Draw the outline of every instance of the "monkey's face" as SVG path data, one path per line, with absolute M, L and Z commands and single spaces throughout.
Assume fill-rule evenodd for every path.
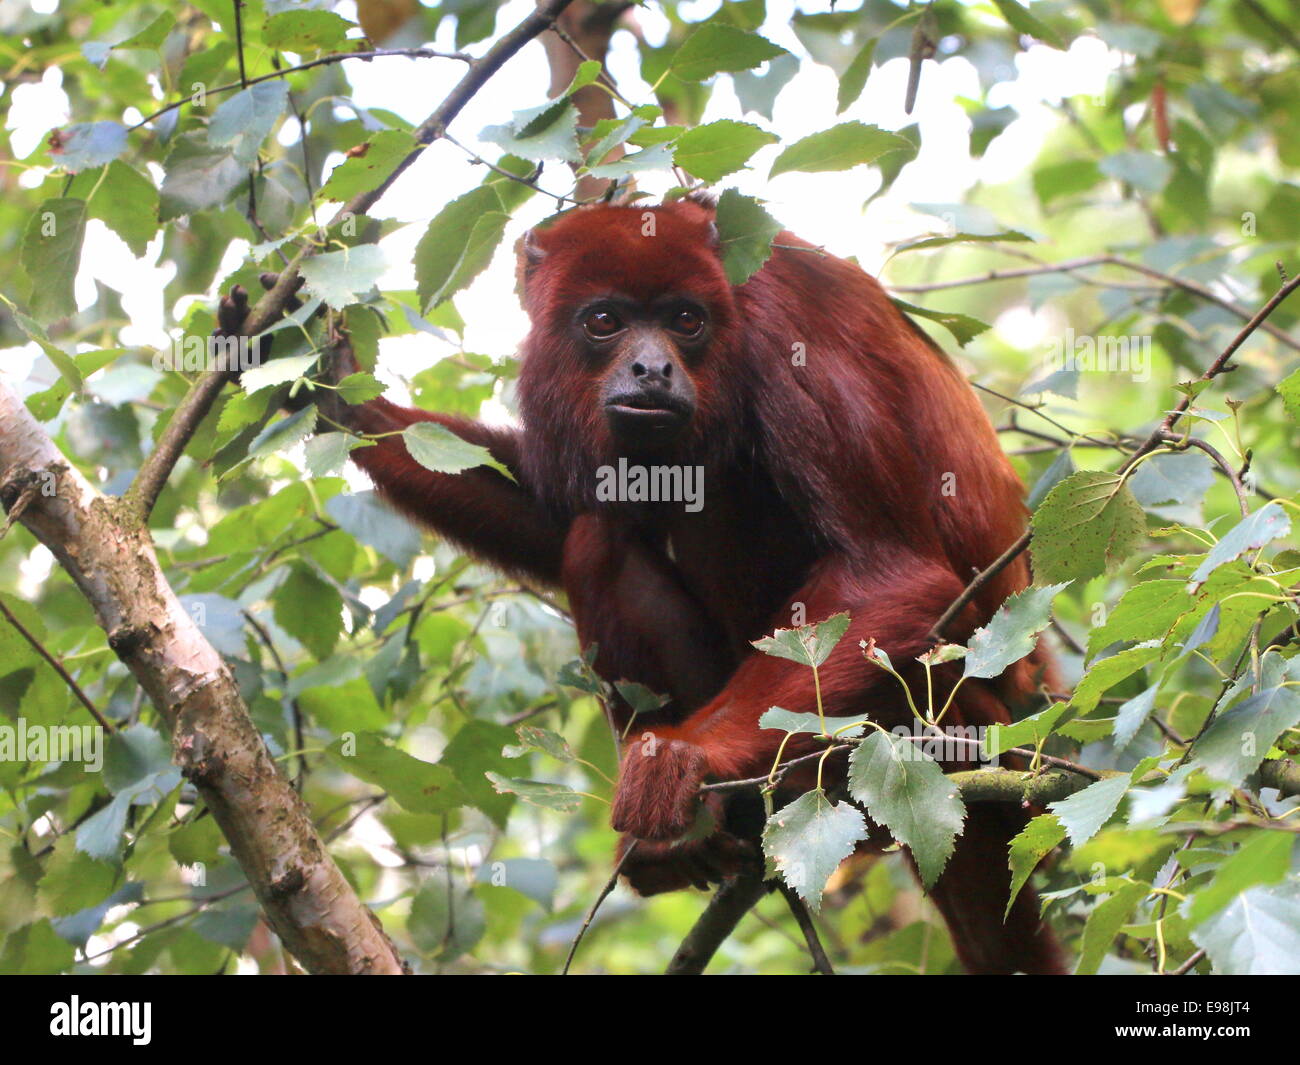
M 703 360 L 709 343 L 709 314 L 700 302 L 680 295 L 665 295 L 645 302 L 616 296 L 595 299 L 579 307 L 570 326 L 598 380 L 597 400 L 612 435 L 623 452 L 635 454 L 659 451 L 674 443 L 689 426 L 696 410 L 696 387 L 691 375 Z

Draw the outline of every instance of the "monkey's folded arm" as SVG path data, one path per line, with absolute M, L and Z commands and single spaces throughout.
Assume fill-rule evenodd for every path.
M 719 694 L 680 724 L 632 732 L 625 750 L 612 815 L 612 826 L 639 838 L 661 840 L 679 837 L 692 825 L 699 805 L 699 786 L 707 780 L 735 780 L 763 776 L 771 770 L 786 733 L 758 727 L 759 718 L 771 706 L 808 714 L 818 710 L 809 666 L 755 651 L 743 661 Z M 872 639 L 890 655 L 899 670 L 929 647 L 928 628 L 963 589 L 960 580 L 947 568 L 918 558 L 887 576 L 861 577 L 842 561 L 827 558 L 791 601 L 805 604 L 809 619 L 820 620 L 847 609 L 852 617 L 849 628 L 818 673 L 825 715 L 868 717 L 889 727 L 911 717 L 900 681 L 864 657 L 860 641 Z M 825 748 L 826 742 L 808 734 L 795 734 L 781 751 L 783 762 Z

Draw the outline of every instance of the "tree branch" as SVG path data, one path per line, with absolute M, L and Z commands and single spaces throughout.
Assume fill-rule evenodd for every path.
M 718 889 L 701 915 L 676 951 L 664 975 L 701 975 L 718 948 L 732 932 L 746 913 L 762 898 L 767 889 L 759 873 L 738 876 L 724 882 Z
M 330 223 L 366 213 L 430 144 L 434 142 L 488 80 L 527 43 L 542 33 L 573 0 L 548 0 L 495 43 L 468 71 L 431 115 L 413 132 L 417 145 L 377 187 L 357 194 L 340 208 Z M 225 370 L 208 370 L 192 386 L 154 448 L 145 459 L 126 495 L 130 505 L 141 519 L 146 519 L 181 454 L 231 375 Z M 243 336 L 253 337 L 281 318 L 296 289 L 299 267 L 316 251 L 312 246 L 302 247 L 283 271 L 274 287 L 262 296 L 246 317 L 242 327 Z
M 308 809 L 277 768 L 251 718 L 232 674 L 166 582 L 147 531 L 129 506 L 100 494 L 65 458 L 0 373 L 0 485 L 45 482 L 54 490 L 34 494 L 20 520 L 54 555 L 92 607 L 112 649 L 134 675 L 172 733 L 173 757 L 213 814 L 276 933 L 308 971 L 323 973 L 402 973 L 401 957 L 330 857 L 314 827 Z

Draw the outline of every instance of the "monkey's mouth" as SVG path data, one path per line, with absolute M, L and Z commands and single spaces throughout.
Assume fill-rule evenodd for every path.
M 664 392 L 639 392 L 611 397 L 605 404 L 605 414 L 611 429 L 618 437 L 630 443 L 663 445 L 674 439 L 689 423 L 693 410 L 692 405 L 680 397 Z

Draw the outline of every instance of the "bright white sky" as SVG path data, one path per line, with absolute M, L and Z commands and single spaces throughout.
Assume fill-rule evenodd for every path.
M 852 118 L 893 130 L 918 119 L 923 131 L 924 152 L 900 176 L 890 193 L 861 208 L 879 182 L 870 166 L 829 174 L 787 174 L 767 182 L 766 173 L 780 145 L 760 150 L 748 170 L 722 183 L 767 200 L 774 216 L 803 237 L 839 255 L 855 255 L 869 270 L 883 262 L 885 244 L 940 229 L 935 219 L 910 209 L 910 203 L 954 203 L 976 182 L 1000 183 L 1023 171 L 1036 156 L 1045 133 L 1058 119 L 1045 105 L 1070 95 L 1102 93 L 1109 73 L 1123 58 L 1095 39 L 1081 39 L 1066 54 L 1038 45 L 1021 54 L 991 95 L 991 105 L 1013 104 L 1020 116 L 979 161 L 967 152 L 968 119 L 955 98 L 980 96 L 975 68 L 960 56 L 926 64 L 913 117 L 902 113 L 907 62 L 897 58 L 875 69 L 859 102 L 841 117 L 834 114 L 837 81 L 830 69 L 808 62 L 781 93 L 771 127 L 786 143 Z M 159 266 L 160 237 L 139 260 L 99 221 L 90 222 L 76 286 L 83 309 L 95 299 L 94 278 L 119 291 L 132 325 L 121 334 L 124 344 L 162 347 L 167 344 L 161 293 L 173 270 L 169 263 Z M 477 184 L 483 175 L 458 148 L 444 142 L 433 145 L 381 201 L 374 214 L 410 222 L 382 242 L 391 267 L 380 287 L 413 288 L 410 255 L 429 218 L 448 200 Z M 466 349 L 503 359 L 513 355 L 527 324 L 513 297 L 511 248 L 518 233 L 550 212 L 554 202 L 538 196 L 522 210 L 492 266 L 456 300 L 467 325 Z M 359 105 L 388 108 L 417 124 L 433 109 L 464 71 L 455 61 L 391 59 L 346 64 Z M 467 147 L 480 146 L 476 132 L 542 100 L 547 74 L 542 47 L 531 43 L 469 104 L 450 130 Z M 15 158 L 46 162 L 42 144 L 51 129 L 83 117 L 70 114 L 59 71 L 50 69 L 40 84 L 19 86 L 5 102 Z M 411 373 L 445 354 L 435 339 L 423 335 L 384 340 L 384 377 L 395 384 L 390 372 Z M 635 102 L 651 102 L 649 87 L 639 78 L 635 44 L 628 33 L 615 35 L 608 65 L 624 96 Z M 769 0 L 764 35 L 803 58 L 806 54 L 789 26 L 794 0 Z M 1028 313 L 1005 316 L 998 326 L 1008 341 L 1024 346 L 1041 342 L 1047 326 Z M 742 113 L 728 79 L 722 78 L 704 120 L 730 117 L 768 125 L 762 118 Z M 668 24 L 654 4 L 636 14 L 650 42 L 662 42 Z M 532 0 L 511 0 L 499 14 L 498 29 L 516 24 L 532 6 Z M 658 193 L 674 183 L 668 174 L 639 175 L 640 187 Z M 704 18 L 719 6 L 716 0 L 701 0 L 682 9 L 690 18 Z M 36 358 L 30 348 L 4 353 L 7 367 L 22 376 L 22 354 Z M 246 247 L 238 242 L 225 266 L 233 270 Z M 437 47 L 453 50 L 451 30 L 445 25 Z M 46 172 L 38 168 L 25 175 L 24 185 L 40 183 Z M 34 8 L 51 10 L 58 0 L 35 0 Z M 483 154 L 493 159 L 499 150 L 483 143 Z M 802 10 L 830 10 L 816 0 Z

